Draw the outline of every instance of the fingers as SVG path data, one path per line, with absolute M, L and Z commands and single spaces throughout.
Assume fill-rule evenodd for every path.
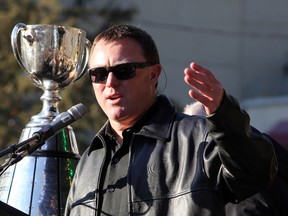
M 190 97 L 191 97 L 200 102 L 203 104 L 208 115 L 214 112 L 215 112 L 220 105 L 223 95 L 224 91 L 221 84 L 211 72 L 205 68 L 193 62 L 190 64 L 190 68 L 186 68 L 184 71 L 185 76 L 184 79 L 186 83 L 192 87 L 192 88 L 189 92 Z
M 208 97 L 210 97 L 209 95 L 213 92 L 216 79 L 214 77 L 209 71 L 201 67 L 195 67 L 195 65 L 193 65 L 193 67 L 185 69 L 185 81 L 190 85 L 195 88 L 195 89 Z

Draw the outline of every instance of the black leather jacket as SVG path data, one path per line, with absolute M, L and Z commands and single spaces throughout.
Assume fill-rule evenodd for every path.
M 273 148 L 264 136 L 255 129 L 249 126 L 249 117 L 246 112 L 241 110 L 236 100 L 229 95 L 225 95 L 221 105 L 214 114 L 206 118 L 195 116 L 190 116 L 180 113 L 176 113 L 174 107 L 165 96 L 158 96 L 156 109 L 153 115 L 138 133 L 133 134 L 130 147 L 130 166 L 128 172 L 128 204 L 132 215 L 144 215 L 148 216 L 165 215 L 185 216 L 202 215 L 225 215 L 224 205 L 228 202 L 237 202 L 265 188 L 270 184 L 276 173 L 277 165 Z M 96 134 L 92 144 L 83 155 L 78 165 L 67 202 L 65 215 L 81 215 L 85 216 L 96 215 L 97 205 L 97 193 L 100 175 L 105 155 L 105 144 L 102 134 L 107 124 Z

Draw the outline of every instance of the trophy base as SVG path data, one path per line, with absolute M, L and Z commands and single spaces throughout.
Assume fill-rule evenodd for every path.
M 64 213 L 66 201 L 75 170 L 80 157 L 73 147 L 77 146 L 75 136 L 72 127 L 68 126 L 57 134 L 46 141 L 45 144 L 30 155 L 25 157 L 20 161 L 7 169 L 0 178 L 0 200 L 8 205 L 21 211 L 25 214 L 32 215 L 63 215 Z M 30 137 L 34 132 L 39 130 L 39 128 L 25 128 L 22 132 L 20 140 L 25 140 Z

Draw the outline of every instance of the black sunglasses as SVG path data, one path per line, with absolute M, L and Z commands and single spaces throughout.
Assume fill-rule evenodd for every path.
M 88 70 L 89 76 L 92 82 L 95 83 L 105 82 L 107 79 L 109 73 L 112 72 L 115 77 L 119 80 L 125 80 L 133 78 L 135 75 L 137 67 L 138 68 L 143 68 L 151 66 L 155 64 L 156 63 L 146 62 L 133 62 L 129 63 L 125 63 L 114 66 L 108 67 L 100 67 L 92 68 Z

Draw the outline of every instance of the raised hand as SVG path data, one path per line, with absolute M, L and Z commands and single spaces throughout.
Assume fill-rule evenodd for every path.
M 184 79 L 185 82 L 193 88 L 189 91 L 190 98 L 191 97 L 201 103 L 202 103 L 205 108 L 206 114 L 209 115 L 213 113 L 217 110 L 220 105 L 224 93 L 224 89 L 223 89 L 221 84 L 211 72 L 207 69 L 194 62 L 190 63 L 190 68 L 185 68 L 184 73 L 185 74 Z

